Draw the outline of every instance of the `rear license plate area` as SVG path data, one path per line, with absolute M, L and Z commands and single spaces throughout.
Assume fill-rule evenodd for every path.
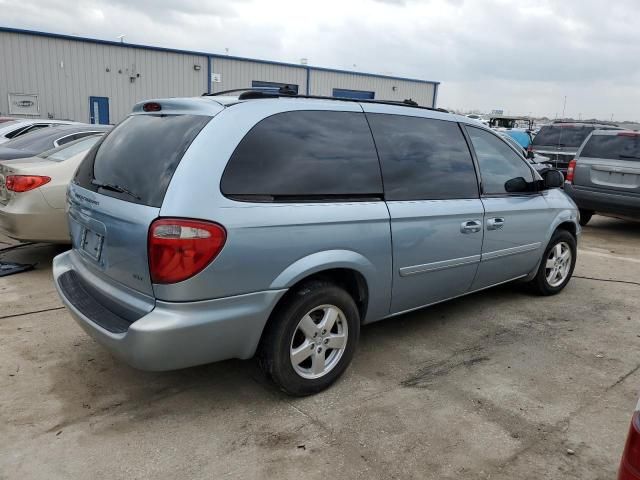
M 101 255 L 104 237 L 88 228 L 84 226 L 82 233 L 80 244 L 80 249 L 85 253 L 95 260 L 99 260 Z

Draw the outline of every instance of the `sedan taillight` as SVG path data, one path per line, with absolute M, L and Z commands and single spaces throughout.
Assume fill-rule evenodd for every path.
M 150 227 L 148 238 L 148 250 L 150 273 L 153 282 L 159 284 L 168 284 L 183 281 L 194 276 L 201 271 L 215 259 L 222 249 L 226 240 L 226 231 L 221 225 L 211 222 L 174 218 L 163 218 L 154 221 Z
M 618 476 L 618 480 L 640 480 L 640 411 L 636 411 L 632 419 L 628 437 L 621 462 Z
M 566 181 L 568 182 L 572 182 L 574 178 L 575 172 L 576 163 L 577 163 L 575 159 L 572 159 L 569 164 L 566 175 Z
M 8 175 L 5 179 L 5 183 L 7 190 L 15 192 L 26 192 L 40 187 L 50 182 L 51 178 L 47 176 L 18 175 L 17 175 Z

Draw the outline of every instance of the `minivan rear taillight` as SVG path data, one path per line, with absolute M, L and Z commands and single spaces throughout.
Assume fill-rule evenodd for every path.
M 174 218 L 160 218 L 151 224 L 148 237 L 148 250 L 150 273 L 153 283 L 165 284 L 183 281 L 197 274 L 213 261 L 223 248 L 226 240 L 226 231 L 221 225 L 211 222 Z
M 576 164 L 576 160 L 574 159 L 572 160 L 571 160 L 568 166 L 566 177 L 566 181 L 568 182 L 572 182 L 574 178 Z
M 37 188 L 50 182 L 51 178 L 47 176 L 23 175 L 8 175 L 5 179 L 5 183 L 7 190 L 20 193 L 29 191 Z
M 636 480 L 640 479 L 640 412 L 636 411 L 632 419 L 629 433 L 623 455 L 618 476 L 618 480 Z

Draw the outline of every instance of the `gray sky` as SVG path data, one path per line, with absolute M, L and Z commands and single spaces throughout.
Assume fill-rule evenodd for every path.
M 0 25 L 114 40 L 123 33 L 127 42 L 223 53 L 228 48 L 229 54 L 298 63 L 302 57 L 309 58 L 309 64 L 442 81 L 438 106 L 488 111 L 499 107 L 511 113 L 561 116 L 565 94 L 567 98 L 566 115 L 571 116 L 640 120 L 640 0 L 321 0 L 289 2 L 252 0 L 0 0 Z

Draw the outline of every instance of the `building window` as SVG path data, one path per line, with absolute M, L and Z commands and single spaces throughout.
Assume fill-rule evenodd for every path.
M 261 81 L 257 81 L 253 80 L 252 83 L 252 88 L 270 89 L 277 90 L 283 87 L 287 87 L 295 92 L 295 94 L 298 94 L 298 90 L 299 86 L 295 84 L 288 83 L 284 83 Z
M 375 99 L 375 92 L 369 91 L 364 91 L 333 88 L 333 97 L 341 98 L 356 99 Z

